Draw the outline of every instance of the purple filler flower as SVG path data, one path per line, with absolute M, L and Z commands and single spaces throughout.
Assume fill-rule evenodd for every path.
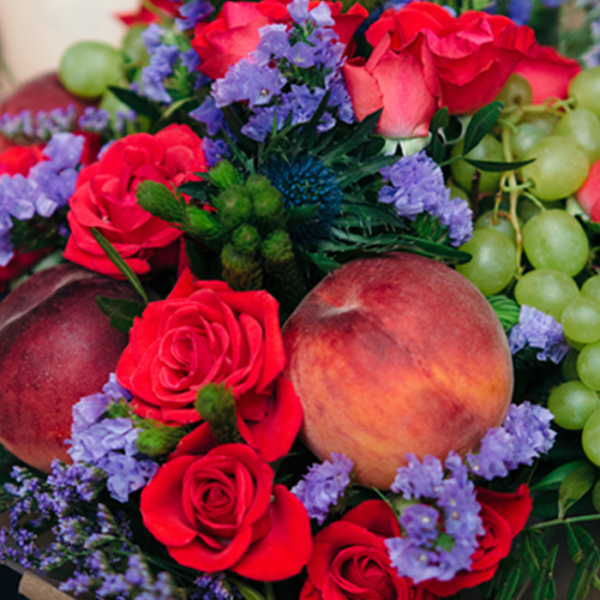
M 338 501 L 343 495 L 346 488 L 350 483 L 350 474 L 354 465 L 350 459 L 342 454 L 331 452 L 331 461 L 326 461 L 321 464 L 316 463 L 309 467 L 309 473 L 291 490 L 303 503 L 310 517 L 316 519 L 320 525 L 325 521 L 330 507 L 336 505 Z

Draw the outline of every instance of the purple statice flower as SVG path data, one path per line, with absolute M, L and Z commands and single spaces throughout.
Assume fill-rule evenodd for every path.
M 108 475 L 107 487 L 112 497 L 125 503 L 131 493 L 144 487 L 157 471 L 158 465 L 149 459 L 140 457 L 136 447 L 136 443 L 140 430 L 134 427 L 132 420 L 126 417 L 110 418 L 102 418 L 111 403 L 121 398 L 131 399 L 130 393 L 119 385 L 112 374 L 109 381 L 103 388 L 103 393 L 83 397 L 73 408 L 72 439 L 67 441 L 71 446 L 68 451 L 75 464 L 88 464 L 100 469 Z
M 331 452 L 331 461 L 326 461 L 321 464 L 316 463 L 309 467 L 309 471 L 291 491 L 299 498 L 305 507 L 310 517 L 316 519 L 320 525 L 324 522 L 331 506 L 335 506 L 343 495 L 346 488 L 350 483 L 350 474 L 354 465 L 348 457 L 342 454 Z
M 591 47 L 581 56 L 584 66 L 589 69 L 600 65 L 600 20 L 595 20 L 590 23 Z
M 473 474 L 480 476 L 487 480 L 491 480 L 496 477 L 505 477 L 509 470 L 515 469 L 521 465 L 531 465 L 534 459 L 549 451 L 553 444 L 556 433 L 550 427 L 550 423 L 553 417 L 552 413 L 544 407 L 525 402 L 520 405 L 511 404 L 506 419 L 501 427 L 489 429 L 481 442 L 479 452 L 467 454 L 466 460 Z
M 154 23 L 152 23 L 141 33 L 141 38 L 148 54 L 151 56 L 162 43 L 162 38 L 166 31 L 165 29 Z
M 508 5 L 508 15 L 510 19 L 518 25 L 526 25 L 530 19 L 533 8 L 533 0 L 509 0 Z
M 182 65 L 187 69 L 188 73 L 192 73 L 197 69 L 200 64 L 200 58 L 194 49 L 190 48 L 191 49 L 181 52 L 180 56 Z
M 142 69 L 142 75 L 141 79 L 145 95 L 152 100 L 168 104 L 172 103 L 172 99 L 166 90 L 164 84 L 164 80 L 172 74 L 174 65 L 180 56 L 178 48 L 175 46 L 161 44 L 155 47 L 150 55 L 150 64 Z
M 215 99 L 209 94 L 204 100 L 200 106 L 189 113 L 190 117 L 200 122 L 205 124 L 208 135 L 216 135 L 216 134 L 224 124 L 224 119 L 222 111 L 216 106 Z
M 241 595 L 235 586 L 230 586 L 227 581 L 225 573 L 211 574 L 206 573 L 195 580 L 194 584 L 197 588 L 190 593 L 190 600 L 242 600 Z
M 509 338 L 510 352 L 514 354 L 522 349 L 527 345 L 541 350 L 536 356 L 539 361 L 551 361 L 558 365 L 564 359 L 570 348 L 563 335 L 563 327 L 554 317 L 527 305 L 521 305 L 518 324 L 510 331 Z
M 79 127 L 84 130 L 98 133 L 106 129 L 109 123 L 109 112 L 104 109 L 98 109 L 94 107 L 86 107 L 78 122 Z
M 39 111 L 34 118 L 31 111 L 25 110 L 15 115 L 5 114 L 0 119 L 0 133 L 6 137 L 22 139 L 27 143 L 37 144 L 46 142 L 56 133 L 73 131 L 77 115 L 74 105 L 69 105 L 66 109 L 58 108 L 51 111 Z
M 183 19 L 177 18 L 174 20 L 178 31 L 186 31 L 195 27 L 199 22 L 203 21 L 214 11 L 214 7 L 208 1 L 200 0 L 191 0 L 191 1 L 179 7 L 179 12 Z
M 484 533 L 474 486 L 468 477 L 468 471 L 457 453 L 450 452 L 444 465 L 437 457 L 426 456 L 421 463 L 413 454 L 406 454 L 407 465 L 399 469 L 391 489 L 409 501 L 421 500 L 421 503 L 412 503 L 402 509 L 399 521 L 404 533 L 403 537 L 385 540 L 391 563 L 396 569 L 399 576 L 410 577 L 415 583 L 434 578 L 444 582 L 452 579 L 458 571 L 470 568 L 471 556 L 478 546 L 478 537 Z M 451 538 L 451 544 L 441 543 L 441 535 Z
M 458 198 L 450 200 L 450 191 L 445 185 L 442 170 L 425 152 L 425 150 L 413 155 L 401 157 L 394 165 L 383 167 L 380 171 L 384 181 L 391 185 L 383 185 L 379 193 L 379 201 L 388 204 L 393 204 L 399 216 L 413 220 L 418 214 L 425 212 L 440 218 L 442 224 L 449 227 L 449 236 L 453 246 L 460 246 L 471 238 L 473 229 L 472 212 L 466 201 Z
M 219 162 L 229 157 L 229 150 L 227 144 L 222 140 L 213 140 L 208 137 L 204 137 L 203 140 L 202 147 L 206 161 L 210 168 Z
M 270 24 L 259 29 L 260 40 L 255 51 L 255 55 L 257 64 L 266 64 L 271 60 L 278 60 L 283 59 L 290 48 L 290 43 L 287 31 L 287 26 L 284 24 Z
M 304 26 L 310 18 L 318 27 L 331 26 L 336 25 L 332 18 L 330 8 L 323 2 L 313 9 L 309 11 L 308 8 L 309 3 L 308 0 L 293 0 L 288 6 L 288 12 L 292 18 L 299 26 Z

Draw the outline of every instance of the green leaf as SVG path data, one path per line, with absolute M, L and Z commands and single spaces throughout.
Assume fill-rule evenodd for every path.
M 504 103 L 499 101 L 494 101 L 483 107 L 475 113 L 470 121 L 465 134 L 463 150 L 463 156 L 467 154 L 471 150 L 476 147 L 483 138 L 491 129 L 499 117 L 504 107 Z
M 585 555 L 577 564 L 576 570 L 569 587 L 567 600 L 584 600 L 587 596 L 595 576 L 600 566 L 600 551 L 596 550 Z
M 498 317 L 506 333 L 519 322 L 520 306 L 515 301 L 503 295 L 488 296 L 487 299 Z
M 538 482 L 530 487 L 530 491 L 543 491 L 553 489 L 558 489 L 565 477 L 579 468 L 590 463 L 586 460 L 575 460 L 561 465 L 544 477 Z
M 559 547 L 557 543 L 552 549 L 548 555 L 543 561 L 540 569 L 533 578 L 534 580 L 534 586 L 531 600 L 553 600 L 556 594 L 553 574 L 553 570 Z
M 327 107 L 330 95 L 330 90 L 328 90 L 320 102 L 315 112 L 309 121 L 302 127 L 294 145 L 293 153 L 297 154 L 303 149 L 309 150 L 314 147 L 317 137 L 318 129 L 318 125 Z
M 582 527 L 577 525 L 573 526 L 568 523 L 566 524 L 567 544 L 569 554 L 575 564 L 577 564 L 587 555 L 595 551 L 600 552 L 600 550 L 590 534 L 585 531 Z
M 340 187 L 343 188 L 369 175 L 375 174 L 383 167 L 395 164 L 398 160 L 398 156 L 387 156 L 377 156 L 364 160 L 348 169 L 344 175 L 338 177 L 337 181 Z
M 207 194 L 206 189 L 207 185 L 205 181 L 190 181 L 185 183 L 184 183 L 177 188 L 177 191 L 183 194 L 185 194 L 196 200 L 207 202 Z
M 244 582 L 240 580 L 236 579 L 229 579 L 236 587 L 245 600 L 265 600 L 264 596 L 255 589 Z
M 91 228 L 91 231 L 94 238 L 111 261 L 129 282 L 132 286 L 140 295 L 146 305 L 148 302 L 148 298 L 142 285 L 136 274 L 131 269 L 111 243 L 95 228 Z
M 509 162 L 491 161 L 476 160 L 464 157 L 465 161 L 481 171 L 494 172 L 503 172 L 518 169 L 528 164 L 532 163 L 535 159 L 520 161 Z
M 98 295 L 96 298 L 96 302 L 101 311 L 109 317 L 111 325 L 116 329 L 127 334 L 133 325 L 134 317 L 143 315 L 144 306 L 137 302 L 123 299 L 113 298 Z
M 522 561 L 518 561 L 510 571 L 505 576 L 501 584 L 498 588 L 496 593 L 495 600 L 513 600 L 515 592 L 519 583 L 523 569 L 523 565 Z
M 573 505 L 587 493 L 593 487 L 595 480 L 593 464 L 588 463 L 567 475 L 559 487 L 558 502 L 559 511 L 558 518 L 563 519 L 566 512 Z
M 430 131 L 432 134 L 432 138 L 428 150 L 429 156 L 438 164 L 444 159 L 446 141 L 443 131 L 445 127 L 447 127 L 449 123 L 448 109 L 443 107 L 434 114 L 430 123 Z
M 147 99 L 130 90 L 114 86 L 109 86 L 108 89 L 122 102 L 129 106 L 138 114 L 146 116 L 156 121 L 160 116 L 160 111 Z
M 299 206 L 291 205 L 285 210 L 286 222 L 287 229 L 293 228 L 301 224 L 311 221 L 316 215 L 320 207 L 320 204 L 310 204 Z
M 307 251 L 306 255 L 319 269 L 326 273 L 332 272 L 341 266 L 337 261 L 323 253 L 308 253 Z

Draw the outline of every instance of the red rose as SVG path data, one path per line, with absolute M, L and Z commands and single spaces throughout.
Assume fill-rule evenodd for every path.
M 476 586 L 491 579 L 499 566 L 499 561 L 509 555 L 513 538 L 524 528 L 532 508 L 532 501 L 527 485 L 523 484 L 514 494 L 492 492 L 483 488 L 477 488 L 477 500 L 481 506 L 481 516 L 486 533 L 480 538 L 479 547 L 472 556 L 472 565 L 470 571 L 462 570 L 452 580 L 445 582 L 434 580 L 425 581 L 420 585 L 441 597 L 446 597 L 456 594 L 459 590 Z
M 308 578 L 301 592 L 300 600 L 398 600 L 433 600 L 433 596 L 419 586 L 414 586 L 409 579 L 398 576 L 395 569 L 391 566 L 384 540 L 391 537 L 397 537 L 401 535 L 398 522 L 393 512 L 385 502 L 378 500 L 372 500 L 364 502 L 344 515 L 341 520 L 330 525 L 317 534 L 313 541 L 313 552 L 307 567 Z
M 72 233 L 64 254 L 65 258 L 97 272 L 117 278 L 123 277 L 97 244 L 90 229 L 95 226 L 112 244 L 135 273 L 142 274 L 176 264 L 178 256 L 178 239 L 182 232 L 142 209 L 137 203 L 135 192 L 139 182 L 149 180 L 175 187 L 188 180 L 198 179 L 193 173 L 207 170 L 201 139 L 187 126 L 174 124 L 154 135 L 144 133 L 129 135 L 115 142 L 98 161 L 82 169 L 77 179 L 75 191 L 69 202 L 70 208 L 68 218 Z
M 158 471 L 153 479 L 142 491 L 140 508 L 145 526 L 167 549 L 170 555 L 180 564 L 204 572 L 213 572 L 228 569 L 242 576 L 261 581 L 282 580 L 297 574 L 309 560 L 312 544 L 309 518 L 302 503 L 282 485 L 273 485 L 274 472 L 250 447 L 243 444 L 228 444 L 217 446 L 209 435 L 195 445 L 195 454 L 176 453 Z
M 116 370 L 118 381 L 134 394 L 133 407 L 139 415 L 170 424 L 182 424 L 200 421 L 200 417 L 194 407 L 197 391 L 208 382 L 223 383 L 232 388 L 236 401 L 239 429 L 242 436 L 265 460 L 272 461 L 287 453 L 301 426 L 302 408 L 291 383 L 279 376 L 286 362 L 279 322 L 278 302 L 266 291 L 234 292 L 224 281 L 193 281 L 190 271 L 185 271 L 166 300 L 148 304 L 141 318 L 134 320 L 129 343 L 122 355 Z
M 440 98 L 439 105 L 446 106 L 451 114 L 471 113 L 493 100 L 517 65 L 524 57 L 534 40 L 533 33 L 528 27 L 518 27 L 508 18 L 475 11 L 467 11 L 457 18 L 452 17 L 443 7 L 427 2 L 413 2 L 400 10 L 388 9 L 369 29 L 366 34 L 367 39 L 375 48 L 386 34 L 391 34 L 391 50 L 407 50 L 422 64 L 431 95 Z
M 588 175 L 585 181 L 575 194 L 577 200 L 581 206 L 591 217 L 594 222 L 599 222 L 600 218 L 600 160 L 593 163 L 590 167 Z
M 386 33 L 372 53 L 368 61 L 359 58 L 348 61 L 342 69 L 357 121 L 359 121 L 383 107 L 383 111 L 377 126 L 376 133 L 389 138 L 404 138 L 423 137 L 428 135 L 430 121 L 436 109 L 436 100 L 426 85 L 423 67 L 408 51 L 402 50 L 395 51 L 390 48 L 391 36 Z
M 201 59 L 200 71 L 215 80 L 224 77 L 230 67 L 249 55 L 256 47 L 260 40 L 259 29 L 267 25 L 278 23 L 292 23 L 285 0 L 263 0 L 259 2 L 225 2 L 222 9 L 213 22 L 202 22 L 197 25 L 192 45 Z M 326 2 L 336 23 L 333 29 L 338 34 L 340 43 L 348 44 L 358 27 L 369 13 L 357 3 L 346 14 L 341 14 L 342 2 Z M 316 6 L 318 2 L 309 3 L 309 8 Z
M 568 95 L 568 88 L 570 80 L 581 71 L 581 67 L 577 61 L 560 55 L 553 48 L 542 46 L 536 43 L 529 49 L 527 56 L 516 67 L 515 72 L 525 78 L 529 83 L 532 89 L 532 103 L 541 104 L 548 98 L 555 98 L 566 99 Z

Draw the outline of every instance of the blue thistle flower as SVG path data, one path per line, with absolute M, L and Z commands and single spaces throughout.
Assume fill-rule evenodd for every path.
M 321 238 L 327 238 L 331 225 L 340 212 L 343 195 L 333 170 L 314 157 L 300 157 L 288 162 L 280 158 L 274 158 L 263 168 L 263 172 L 268 178 L 273 186 L 281 192 L 283 201 L 286 208 L 319 204 L 319 209 L 311 221 L 298 225 L 289 232 L 294 242 L 309 245 Z

